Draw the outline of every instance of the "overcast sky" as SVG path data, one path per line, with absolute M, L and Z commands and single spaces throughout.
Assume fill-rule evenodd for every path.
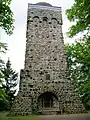
M 27 9 L 28 3 L 32 3 L 34 4 L 38 2 L 47 2 L 53 5 L 53 6 L 57 6 L 62 7 L 63 21 L 63 27 L 64 41 L 65 43 L 69 43 L 73 42 L 72 40 L 66 37 L 66 33 L 71 24 L 67 19 L 66 15 L 65 14 L 65 10 L 69 8 L 73 5 L 74 1 L 75 0 L 12 0 L 11 8 L 14 14 L 15 23 L 14 24 L 15 28 L 13 33 L 14 34 L 10 36 L 6 35 L 2 29 L 1 32 L 1 39 L 3 42 L 7 42 L 8 44 L 8 49 L 9 49 L 7 53 L 4 57 L 3 57 L 6 61 L 9 56 L 10 59 L 12 64 L 12 68 L 16 70 L 18 73 L 20 70 L 20 69 L 24 68 L 25 51 L 25 47 L 26 43 L 25 44 L 26 38 L 26 27 L 27 13 Z

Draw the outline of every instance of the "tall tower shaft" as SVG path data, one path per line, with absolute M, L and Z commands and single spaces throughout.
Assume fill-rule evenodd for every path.
M 61 7 L 55 7 L 47 3 L 40 3 L 36 4 L 28 4 L 27 26 L 26 39 L 27 37 L 26 43 L 25 64 L 25 66 L 23 70 L 21 70 L 20 79 L 20 89 L 18 94 L 15 100 L 11 110 L 11 114 L 18 114 L 16 115 L 23 114 L 31 114 L 34 112 L 44 114 L 54 114 L 61 113 L 59 114 L 66 113 L 78 113 L 83 112 L 86 110 L 85 109 L 79 98 L 79 97 L 76 92 L 75 94 L 74 88 L 70 81 L 71 80 L 67 78 L 67 68 L 66 55 L 65 55 L 63 38 L 62 29 L 62 18 Z

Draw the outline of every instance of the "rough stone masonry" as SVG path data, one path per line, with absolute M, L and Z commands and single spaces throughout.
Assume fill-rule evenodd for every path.
M 85 112 L 85 109 L 78 95 L 74 90 L 74 86 L 72 85 L 67 73 L 68 73 L 67 66 L 66 57 L 64 49 L 64 44 L 62 30 L 62 18 L 61 7 L 57 7 L 53 6 L 48 3 L 40 2 L 42 3 L 32 4 L 28 4 L 27 22 L 27 26 L 26 39 L 27 37 L 26 43 L 25 62 L 24 69 L 21 70 L 20 77 L 20 88 L 17 96 L 14 102 L 10 112 L 11 115 L 20 115 L 37 114 L 35 113 L 42 114 L 60 114 L 67 113 L 65 114 L 72 113 L 80 113 Z

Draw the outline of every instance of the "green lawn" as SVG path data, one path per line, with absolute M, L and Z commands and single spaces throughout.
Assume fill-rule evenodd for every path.
M 11 117 L 13 116 L 9 117 L 8 117 L 6 112 L 0 112 L 0 120 L 39 120 L 39 117 L 37 116 L 31 115 L 33 116 L 19 116 Z
M 5 112 L 0 112 L 0 120 L 40 120 L 40 116 L 36 115 L 23 116 L 14 116 L 8 117 L 7 114 L 9 113 Z M 90 114 L 90 111 L 88 111 L 87 115 Z

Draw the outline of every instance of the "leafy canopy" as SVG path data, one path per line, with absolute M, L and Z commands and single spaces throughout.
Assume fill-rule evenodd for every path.
M 80 40 L 82 41 L 79 41 L 71 45 L 66 45 L 65 47 L 67 54 L 67 61 L 69 70 L 69 74 L 72 81 L 76 89 L 76 90 L 79 94 L 82 100 L 82 101 L 86 108 L 90 110 L 90 39 L 89 35 L 87 38 L 86 36 L 82 39 Z
M 82 33 L 84 34 L 81 38 L 76 41 L 79 41 L 71 45 L 68 45 L 64 48 L 66 48 L 67 56 L 67 60 L 69 71 L 70 76 L 72 81 L 75 86 L 76 90 L 79 94 L 82 99 L 82 101 L 86 108 L 90 110 L 90 0 L 75 0 L 75 2 L 71 8 L 66 10 L 66 14 L 70 22 L 74 22 L 75 24 L 71 26 L 68 33 L 69 37 L 72 37 L 78 34 L 78 33 Z
M 81 32 L 85 32 L 84 31 L 89 34 L 90 34 L 90 0 L 75 0 L 75 2 L 71 8 L 66 10 L 66 14 L 67 16 L 70 21 L 71 22 L 75 22 L 76 24 L 71 26 L 68 33 L 69 37 L 72 37 L 77 34 Z
M 0 0 L 0 27 L 5 30 L 7 34 L 11 35 L 14 28 L 13 23 L 14 22 L 13 18 L 13 14 L 10 8 L 11 0 Z
M 0 0 L 0 28 L 4 29 L 5 31 L 8 35 L 11 35 L 13 31 L 14 28 L 13 23 L 15 21 L 13 20 L 13 14 L 10 8 L 11 0 Z M 4 66 L 4 61 L 2 60 L 1 56 L 0 56 L 0 103 L 1 103 L 0 105 L 1 106 L 2 103 L 1 102 L 3 102 L 4 101 L 6 103 L 7 100 L 6 100 L 6 97 L 7 96 L 5 92 L 5 89 L 4 88 L 2 88 L 3 80 L 5 76 L 3 76 L 2 70 Z M 0 55 L 1 53 L 5 53 L 7 49 L 7 44 L 1 42 L 1 40 L 0 40 Z

